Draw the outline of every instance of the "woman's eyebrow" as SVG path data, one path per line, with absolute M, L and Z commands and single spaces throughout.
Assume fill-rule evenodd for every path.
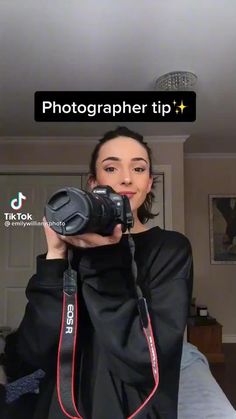
M 109 160 L 115 161 L 119 161 L 123 160 L 117 157 L 111 156 L 109 157 L 108 157 L 102 160 L 102 162 Z M 140 157 L 134 157 L 136 158 L 132 158 L 131 161 L 143 161 L 148 164 L 148 163 L 144 158 Z

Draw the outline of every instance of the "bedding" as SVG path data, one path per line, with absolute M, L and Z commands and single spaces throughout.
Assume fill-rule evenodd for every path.
M 178 419 L 236 419 L 236 412 L 211 373 L 207 359 L 197 348 L 189 343 L 184 343 L 181 364 L 179 395 L 178 414 Z

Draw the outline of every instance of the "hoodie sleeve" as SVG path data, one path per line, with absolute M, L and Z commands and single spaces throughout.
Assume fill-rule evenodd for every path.
M 60 259 L 46 260 L 44 255 L 37 256 L 37 267 L 36 274 L 32 276 L 26 289 L 26 295 L 28 302 L 23 319 L 16 333 L 15 339 L 16 347 L 13 353 L 10 344 L 7 350 L 7 362 L 14 361 L 19 357 L 19 362 L 25 363 L 29 365 L 28 374 L 32 366 L 31 372 L 39 367 L 45 371 L 50 370 L 56 365 L 56 355 L 60 329 L 62 305 L 63 271 L 67 268 L 67 260 Z
M 127 384 L 153 386 L 153 380 L 148 347 L 140 322 L 131 274 L 131 259 L 128 246 L 121 242 L 115 245 L 86 250 L 81 260 L 80 267 L 83 294 L 91 320 L 96 331 L 100 344 L 103 348 L 107 358 L 107 365 L 111 372 Z M 145 290 L 155 338 L 160 366 L 160 373 L 162 377 L 171 364 L 176 369 L 176 361 L 179 369 L 182 347 L 182 340 L 187 318 L 189 302 L 191 291 L 192 275 L 191 271 L 192 263 L 191 248 L 187 239 L 179 233 L 175 233 L 160 246 L 151 246 L 151 250 L 145 262 L 146 281 Z

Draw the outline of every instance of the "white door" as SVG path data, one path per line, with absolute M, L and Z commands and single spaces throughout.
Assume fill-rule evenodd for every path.
M 49 174 L 35 175 L 30 174 L 24 175 L 0 175 L 1 194 L 0 207 L 1 212 L 0 235 L 1 238 L 0 245 L 0 326 L 10 326 L 13 330 L 18 326 L 23 316 L 26 303 L 25 291 L 29 278 L 35 273 L 35 264 L 37 255 L 46 251 L 46 243 L 44 238 L 43 227 L 38 225 L 24 226 L 22 221 L 29 222 L 31 218 L 36 224 L 42 221 L 45 203 L 52 193 L 58 189 L 65 186 L 72 186 L 85 189 L 87 174 L 70 175 L 72 174 L 54 175 Z M 149 223 L 150 226 L 159 225 L 163 227 L 171 225 L 165 224 L 165 203 L 166 189 L 164 173 L 158 175 L 158 182 L 156 186 L 156 199 L 153 211 L 159 213 L 159 216 Z M 23 194 L 22 205 L 20 209 L 11 208 L 11 201 L 19 197 L 19 193 Z M 23 225 L 12 225 L 17 222 Z

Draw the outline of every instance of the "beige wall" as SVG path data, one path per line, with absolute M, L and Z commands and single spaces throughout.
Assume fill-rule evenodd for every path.
M 196 296 L 199 304 L 207 304 L 211 315 L 215 317 L 223 326 L 223 334 L 227 340 L 236 336 L 236 265 L 210 265 L 209 231 L 208 194 L 236 194 L 236 159 L 202 159 L 185 159 L 184 167 L 185 173 L 185 220 L 186 234 L 189 238 L 192 244 L 193 248 L 195 270 L 194 281 L 194 296 Z
M 25 141 L 21 144 L 19 139 L 19 143 L 0 144 L 0 165 L 63 165 L 88 165 L 90 154 L 95 145 L 88 142 L 80 144 L 69 140 L 66 142 L 47 142 L 44 138 L 41 142 L 37 140 L 35 144 L 31 141 L 27 145 Z M 153 165 L 170 165 L 172 177 L 172 204 L 173 212 L 172 216 L 173 224 L 173 229 L 184 232 L 184 190 L 183 167 L 183 143 L 152 143 L 150 145 L 153 151 Z

